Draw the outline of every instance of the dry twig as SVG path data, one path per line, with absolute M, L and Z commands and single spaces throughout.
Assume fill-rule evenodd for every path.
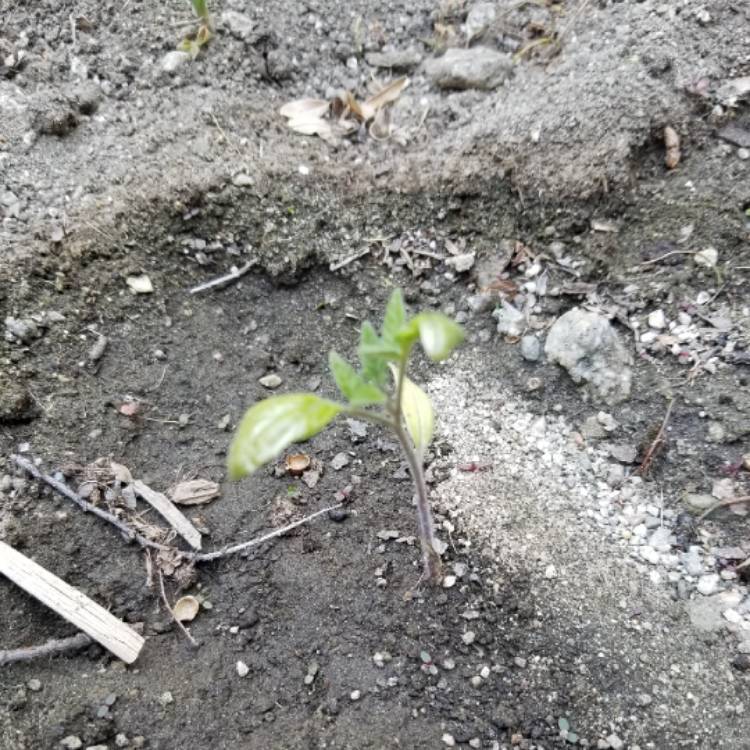
M 674 403 L 674 399 L 672 399 L 669 404 L 667 411 L 661 425 L 647 451 L 642 462 L 637 471 L 642 476 L 647 475 L 650 469 L 657 452 L 663 447 L 665 441 L 664 436 Z
M 251 269 L 255 265 L 255 261 L 251 260 L 244 264 L 241 268 L 235 269 L 224 275 L 196 286 L 189 290 L 189 294 L 195 294 L 239 279 Z
M 37 646 L 6 650 L 0 650 L 0 666 L 18 662 L 27 661 L 59 654 L 69 651 L 82 649 L 92 644 L 93 640 L 86 633 L 78 633 L 77 635 L 61 639 L 54 639 Z
M 184 625 L 176 616 L 167 598 L 163 578 L 161 571 L 158 572 L 161 596 L 165 607 L 174 621 L 178 626 L 193 647 L 196 648 L 200 645 L 193 637 Z
M 11 460 L 37 479 L 46 483 L 56 491 L 76 504 L 85 512 L 89 512 L 108 522 L 116 527 L 128 541 L 136 541 L 141 547 L 163 550 L 172 550 L 169 546 L 154 542 L 138 534 L 112 514 L 86 501 L 64 483 L 47 474 L 43 473 L 33 462 L 19 455 L 12 455 Z
M 713 512 L 723 507 L 733 506 L 734 504 L 746 503 L 750 502 L 750 495 L 733 498 L 720 501 L 707 509 L 698 517 L 697 522 L 700 522 Z M 744 566 L 747 563 L 743 563 Z
M 261 544 L 274 538 L 281 536 L 321 515 L 341 507 L 342 503 L 326 507 L 299 520 L 254 539 L 226 547 L 216 551 L 199 553 L 182 551 L 171 546 L 154 542 L 133 531 L 115 516 L 87 502 L 63 483 L 44 473 L 32 462 L 18 455 L 12 455 L 11 460 L 39 480 L 43 481 L 79 506 L 85 512 L 90 512 L 115 526 L 125 537 L 128 541 L 135 541 L 144 548 L 150 548 L 170 552 L 192 562 L 208 562 L 223 558 Z

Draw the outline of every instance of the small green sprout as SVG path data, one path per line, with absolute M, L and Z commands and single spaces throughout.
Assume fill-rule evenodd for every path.
M 184 38 L 178 46 L 178 50 L 189 53 L 194 60 L 197 57 L 202 47 L 208 43 L 212 36 L 212 27 L 207 0 L 190 0 L 193 9 L 200 22 L 199 26 L 196 32 Z
M 365 419 L 391 430 L 399 440 L 408 463 L 416 490 L 418 526 L 425 577 L 430 583 L 437 583 L 442 579 L 441 564 L 424 475 L 424 453 L 433 436 L 434 416 L 432 405 L 426 393 L 406 376 L 408 360 L 415 344 L 419 341 L 427 356 L 434 361 L 444 361 L 463 340 L 463 331 L 457 323 L 439 312 L 426 311 L 409 318 L 404 306 L 401 290 L 395 289 L 388 302 L 380 335 L 367 321 L 361 328 L 358 355 L 361 367 L 358 371 L 334 351 L 330 352 L 328 366 L 346 403 L 335 402 L 309 393 L 294 393 L 276 396 L 258 402 L 247 411 L 238 427 L 229 450 L 228 469 L 230 478 L 236 480 L 252 473 L 278 456 L 293 443 L 304 441 L 319 433 L 337 416 L 344 415 Z M 389 370 L 394 383 L 389 387 Z

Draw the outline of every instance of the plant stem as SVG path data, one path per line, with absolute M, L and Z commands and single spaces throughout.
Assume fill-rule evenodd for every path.
M 442 563 L 434 545 L 435 540 L 434 527 L 421 458 L 417 454 L 408 436 L 400 422 L 395 430 L 407 460 L 416 490 L 418 526 L 423 559 L 424 574 L 429 583 L 434 585 L 439 584 L 442 578 Z

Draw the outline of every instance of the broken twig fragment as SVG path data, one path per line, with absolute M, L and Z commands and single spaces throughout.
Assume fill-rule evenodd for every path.
M 645 454 L 642 462 L 637 471 L 641 476 L 646 476 L 650 470 L 655 457 L 662 449 L 666 441 L 665 434 L 667 426 L 674 403 L 674 399 L 672 399 L 669 404 L 664 418 Z
M 249 261 L 240 268 L 233 267 L 230 272 L 222 276 L 195 286 L 189 290 L 189 294 L 195 294 L 219 286 L 224 285 L 237 280 L 247 273 L 254 265 L 256 261 Z

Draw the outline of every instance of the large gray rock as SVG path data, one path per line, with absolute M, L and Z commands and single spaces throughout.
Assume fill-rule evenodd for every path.
M 449 89 L 474 89 L 490 90 L 499 86 L 510 76 L 513 66 L 512 57 L 489 48 L 479 46 L 468 49 L 451 48 L 440 57 L 429 60 L 425 63 L 425 70 L 429 78 L 439 87 Z
M 587 383 L 593 394 L 608 404 L 619 403 L 630 395 L 632 356 L 622 343 L 617 333 L 606 318 L 596 313 L 574 308 L 560 317 L 551 327 L 546 341 L 545 352 L 549 361 L 558 363 L 567 370 L 575 383 Z

